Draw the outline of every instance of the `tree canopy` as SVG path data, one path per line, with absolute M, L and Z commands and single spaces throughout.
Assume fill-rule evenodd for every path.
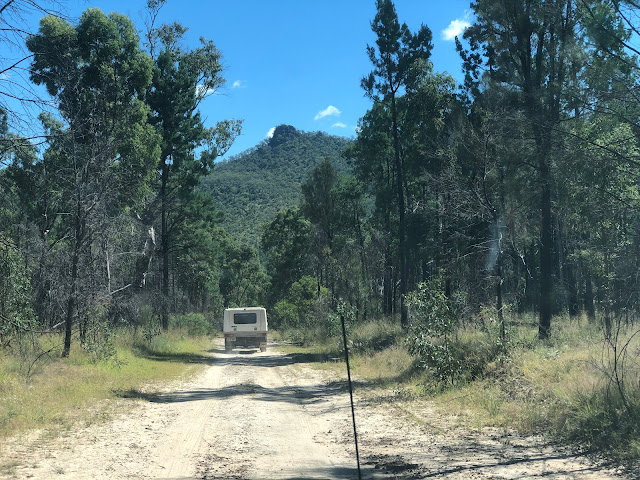
M 29 51 L 31 85 L 44 86 L 54 108 L 38 117 L 45 143 L 30 142 L 13 129 L 9 108 L 0 108 L 0 269 L 16 281 L 0 283 L 3 294 L 1 336 L 16 335 L 12 325 L 65 326 L 65 356 L 75 334 L 85 346 L 95 332 L 137 323 L 143 312 L 151 312 L 150 322 L 169 329 L 171 315 L 199 312 L 212 323 L 226 305 L 262 304 L 274 309 L 276 324 L 304 326 L 308 310 L 329 330 L 337 315 L 348 310 L 355 321 L 384 316 L 397 320 L 407 332 L 413 328 L 411 309 L 424 304 L 455 305 L 471 325 L 480 323 L 487 308 L 495 309 L 503 342 L 508 334 L 506 311 L 536 314 L 539 340 L 552 336 L 553 318 L 586 316 L 608 335 L 615 320 L 638 312 L 638 117 L 637 4 L 627 1 L 599 0 L 473 1 L 473 22 L 456 42 L 465 74 L 462 86 L 431 64 L 432 32 L 425 24 L 413 31 L 399 18 L 392 0 L 376 0 L 371 26 L 374 41 L 363 50 L 371 64 L 359 83 L 370 102 L 352 140 L 281 124 L 259 145 L 223 162 L 218 161 L 241 131 L 242 121 L 230 118 L 210 124 L 199 111 L 225 84 L 222 54 L 208 38 L 189 43 L 187 26 L 177 23 L 155 25 L 165 0 L 148 2 L 148 19 L 143 40 L 129 17 L 88 8 L 75 23 L 55 14 L 43 17 L 37 34 L 11 33 Z M 429 352 L 429 342 L 416 344 L 416 352 Z M 12 1 L 4 11 L 26 5 Z

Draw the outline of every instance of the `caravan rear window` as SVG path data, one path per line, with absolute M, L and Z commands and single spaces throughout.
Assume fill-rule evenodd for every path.
M 253 324 L 257 323 L 257 314 L 255 313 L 235 313 L 234 316 L 234 323 L 237 324 Z

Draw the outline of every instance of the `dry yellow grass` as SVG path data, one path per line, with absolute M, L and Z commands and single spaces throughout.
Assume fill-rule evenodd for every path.
M 514 348 L 504 363 L 495 363 L 484 378 L 437 395 L 434 399 L 441 411 L 458 415 L 461 420 L 475 427 L 492 426 L 515 429 L 523 433 L 551 432 L 572 437 L 580 441 L 586 441 L 588 426 L 605 419 L 617 407 L 606 404 L 615 401 L 615 395 L 606 401 L 606 374 L 610 367 L 607 362 L 608 351 L 600 330 L 584 323 L 562 324 L 557 322 L 553 339 L 546 343 L 526 342 L 526 346 Z M 640 343 L 634 339 L 629 352 L 637 358 L 628 358 L 626 375 L 632 378 L 638 367 L 637 359 Z M 617 448 L 614 444 L 616 439 L 608 439 L 609 445 L 597 445 L 598 439 L 590 439 L 586 442 L 598 449 L 624 449 L 634 441 L 623 440 Z M 629 395 L 638 398 L 638 386 L 629 384 Z M 629 329 L 620 338 L 627 338 L 633 334 L 633 329 Z M 520 331 L 514 334 L 529 337 L 531 332 Z M 620 426 L 620 434 L 626 428 L 631 432 L 635 429 Z
M 476 377 L 467 377 L 452 386 L 437 385 L 427 370 L 420 369 L 408 353 L 401 335 L 391 327 L 382 327 L 382 321 L 355 327 L 350 336 L 352 372 L 361 395 L 382 402 L 392 402 L 409 398 L 433 401 L 444 414 L 454 414 L 459 421 L 472 428 L 489 426 L 517 430 L 522 433 L 554 433 L 600 451 L 608 451 L 614 456 L 640 459 L 640 335 L 636 326 L 631 325 L 619 331 L 617 349 L 627 344 L 624 371 L 627 400 L 634 410 L 630 411 L 620 397 L 616 384 L 610 382 L 614 351 L 605 340 L 601 328 L 582 319 L 555 318 L 551 340 L 540 342 L 537 338 L 536 318 L 509 319 L 518 326 L 509 330 L 509 346 L 504 354 L 492 349 L 497 338 L 496 333 L 467 328 L 458 332 L 458 343 L 468 354 L 466 359 L 483 366 Z M 324 352 L 325 358 L 340 357 L 340 342 L 332 341 L 321 346 L 297 347 L 298 353 Z M 339 371 L 344 369 L 344 363 L 328 362 L 314 365 Z M 391 345 L 383 342 L 381 348 L 370 348 L 378 343 L 378 338 L 394 339 Z
M 361 379 L 380 383 L 389 382 L 400 382 L 408 377 L 412 371 L 414 360 L 403 345 L 394 345 L 390 347 L 372 354 L 355 354 L 351 363 L 355 374 Z

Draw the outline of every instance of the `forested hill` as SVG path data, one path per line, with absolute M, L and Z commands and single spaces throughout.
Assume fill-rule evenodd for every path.
M 300 131 L 289 125 L 281 125 L 275 128 L 272 137 L 253 148 L 225 162 L 218 163 L 211 174 L 203 180 L 202 189 L 212 194 L 217 205 L 224 213 L 224 228 L 239 241 L 243 241 L 254 245 L 258 245 L 261 225 L 272 220 L 278 211 L 288 206 L 296 205 L 300 198 L 300 184 L 304 181 L 311 170 L 326 158 L 330 159 L 339 175 L 348 172 L 348 165 L 340 154 L 350 140 L 320 132 L 306 132 Z

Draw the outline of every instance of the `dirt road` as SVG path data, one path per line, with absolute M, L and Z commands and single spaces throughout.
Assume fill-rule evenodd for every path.
M 304 357 L 278 353 L 272 350 L 262 354 L 253 350 L 225 355 L 220 343 L 205 362 L 209 364 L 204 373 L 191 381 L 171 384 L 156 393 L 130 392 L 123 399 L 128 411 L 109 422 L 71 431 L 56 440 L 16 439 L 3 446 L 0 462 L 12 466 L 10 475 L 1 478 L 72 479 L 221 479 L 269 480 L 274 479 L 357 479 L 348 397 L 343 381 L 311 368 Z M 469 432 L 457 427 L 452 419 L 437 415 L 428 403 L 367 404 L 361 400 L 357 407 L 363 474 L 366 479 L 413 479 L 422 478 L 455 479 L 527 479 L 532 478 L 601 480 L 621 478 L 614 470 L 599 467 L 583 457 L 561 450 L 539 438 L 522 438 L 500 431 Z

